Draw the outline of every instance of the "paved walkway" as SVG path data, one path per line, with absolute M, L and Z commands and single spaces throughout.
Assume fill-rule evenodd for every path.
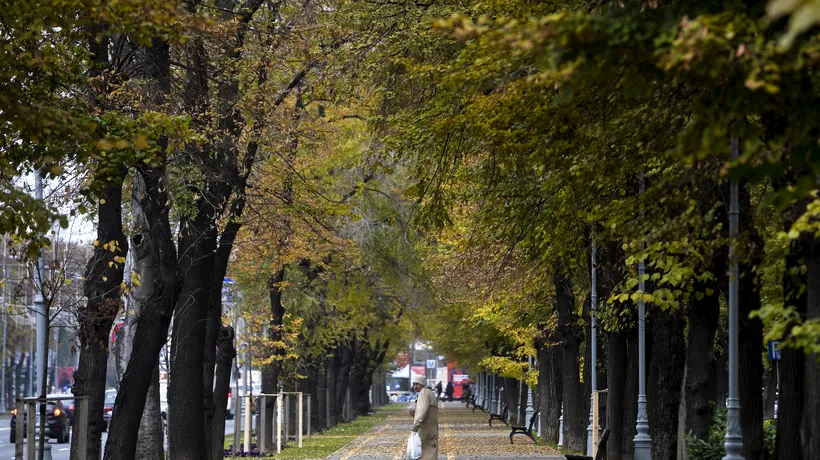
M 489 415 L 477 410 L 475 414 L 459 402 L 439 402 L 439 430 L 440 438 L 439 459 L 454 460 L 524 459 L 553 460 L 565 459 L 552 448 L 542 445 L 534 445 L 531 440 L 523 436 L 516 436 L 514 446 L 509 443 L 510 429 L 497 421 L 493 421 L 493 429 L 488 426 Z M 396 411 L 387 418 L 385 423 L 371 430 L 328 458 L 332 460 L 381 459 L 399 460 L 403 457 L 412 423 L 406 404 L 401 404 L 396 406 Z

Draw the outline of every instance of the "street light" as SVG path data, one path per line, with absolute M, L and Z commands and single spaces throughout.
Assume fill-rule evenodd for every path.
M 639 264 L 638 271 L 640 296 L 638 302 L 639 306 L 638 319 L 639 349 L 639 391 L 637 405 L 636 435 L 633 439 L 634 445 L 634 460 L 652 460 L 651 449 L 652 451 L 652 440 L 649 434 L 649 425 L 647 411 L 646 386 L 646 362 L 645 353 L 646 349 L 645 326 L 645 307 L 643 296 L 645 289 L 644 275 L 645 271 L 645 265 L 642 254 Z M 640 177 L 640 194 L 642 195 L 645 190 L 645 180 L 643 172 Z M 644 250 L 644 243 L 641 241 L 641 250 Z M 643 216 L 643 209 L 640 214 Z
M 590 320 L 590 337 L 591 357 L 590 361 L 591 393 L 589 419 L 589 424 L 587 430 L 587 456 L 593 456 L 593 433 L 597 428 L 594 424 L 594 403 L 595 393 L 597 389 L 597 326 L 595 316 L 597 305 L 596 247 L 595 240 L 594 227 L 593 229 L 591 247 L 591 297 Z
M 727 423 L 724 447 L 726 454 L 722 460 L 742 460 L 741 450 L 743 446 L 740 422 L 740 403 L 738 395 L 738 378 L 739 370 L 738 351 L 739 347 L 738 340 L 738 294 L 739 272 L 735 244 L 733 238 L 737 236 L 739 224 L 738 184 L 736 180 L 730 180 L 729 225 L 730 245 L 729 249 L 730 271 L 728 309 L 729 329 L 729 383 L 727 403 Z M 736 160 L 739 155 L 739 145 L 738 138 L 732 136 L 731 143 L 731 159 Z

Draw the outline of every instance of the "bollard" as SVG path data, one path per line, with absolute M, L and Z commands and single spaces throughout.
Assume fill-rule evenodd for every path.
M 260 421 L 260 425 L 257 429 L 257 436 L 259 447 L 259 452 L 262 453 L 266 452 L 266 435 L 265 431 L 266 417 L 267 407 L 266 403 L 267 399 L 267 396 L 260 396 L 260 402 L 259 404 L 261 420 Z
M 307 396 L 307 439 L 310 440 L 311 438 L 311 418 L 312 414 L 311 409 L 311 396 L 309 393 Z
M 52 459 L 51 450 L 51 445 L 45 442 L 43 456 L 43 460 L 54 460 Z
M 303 406 L 302 408 L 303 402 L 303 393 L 297 393 L 297 403 L 298 409 L 297 407 L 298 429 L 298 447 L 301 448 L 303 447 Z

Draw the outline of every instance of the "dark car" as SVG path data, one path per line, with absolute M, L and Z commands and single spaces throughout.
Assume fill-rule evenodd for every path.
M 67 413 L 61 401 L 47 401 L 46 406 L 46 436 L 52 439 L 56 439 L 58 443 L 68 443 L 70 438 L 70 421 Z M 9 443 L 14 444 L 16 441 L 17 413 L 16 408 L 11 419 Z M 24 440 L 27 435 L 28 422 L 27 413 L 23 413 L 23 418 L 24 422 L 23 426 Z M 39 431 L 39 422 L 34 430 Z M 39 418 L 39 411 L 36 417 Z
M 104 422 L 103 427 L 103 431 L 107 431 L 108 426 L 110 422 L 117 393 L 116 390 L 110 389 L 112 390 L 106 390 L 105 394 L 105 398 L 103 412 Z
M 46 396 L 49 398 L 73 398 L 71 399 L 62 399 L 61 401 L 64 409 L 68 417 L 71 424 L 73 424 L 75 409 L 75 403 L 72 394 L 50 394 Z

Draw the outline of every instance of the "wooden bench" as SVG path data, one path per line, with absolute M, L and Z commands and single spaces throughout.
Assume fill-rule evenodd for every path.
M 537 444 L 537 442 L 533 434 L 533 428 L 539 414 L 537 409 L 532 416 L 527 426 L 511 426 L 511 432 L 509 436 L 511 445 L 513 442 L 513 436 L 517 434 L 524 435 L 530 438 L 533 442 Z
M 475 409 L 479 409 L 486 413 L 486 411 L 484 407 L 485 402 L 486 404 L 486 399 L 483 403 L 482 401 L 482 405 L 476 405 L 474 401 L 473 406 L 472 412 L 475 413 Z
M 495 418 L 505 423 L 505 425 L 509 426 L 508 422 L 506 420 L 508 412 L 508 404 L 504 403 L 501 413 L 502 414 L 495 414 L 491 412 L 490 414 L 489 423 L 490 427 L 492 427 L 492 422 Z
M 465 403 L 467 408 L 469 408 L 471 404 L 475 407 L 475 403 L 476 399 L 475 395 L 470 395 L 469 397 L 465 399 Z

